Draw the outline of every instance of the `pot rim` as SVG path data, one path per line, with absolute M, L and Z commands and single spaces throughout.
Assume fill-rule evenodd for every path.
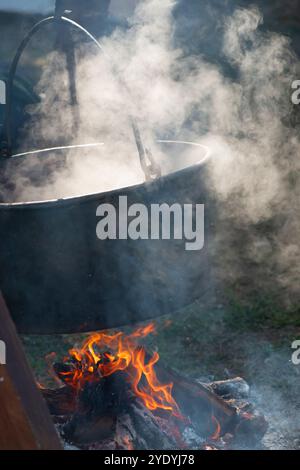
M 60 198 L 40 200 L 15 202 L 11 203 L 0 203 L 0 210 L 23 209 L 31 209 L 47 207 L 53 207 L 63 206 L 75 203 L 96 199 L 103 196 L 110 196 L 123 192 L 135 191 L 145 186 L 148 190 L 157 185 L 171 180 L 178 177 L 180 174 L 184 174 L 194 169 L 204 166 L 211 158 L 211 150 L 208 146 L 198 142 L 179 140 L 160 140 L 156 143 L 165 144 L 175 144 L 199 147 L 206 149 L 204 157 L 193 165 L 189 165 L 181 169 L 173 171 L 154 180 L 148 182 L 146 181 L 139 183 L 110 190 L 99 192 L 80 194 L 75 196 L 71 196 Z M 70 148 L 80 148 L 91 145 L 89 144 L 79 144 L 77 145 L 60 147 L 56 147 L 29 152 L 29 154 L 34 154 L 54 150 Z M 99 145 L 104 146 L 105 144 L 101 142 L 94 145 Z M 18 154 L 14 157 L 17 157 L 22 154 Z

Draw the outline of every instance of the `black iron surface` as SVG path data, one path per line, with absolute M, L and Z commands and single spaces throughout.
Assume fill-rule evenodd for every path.
M 130 324 L 174 312 L 202 295 L 209 283 L 209 255 L 210 242 L 207 229 L 211 210 L 206 179 L 206 164 L 199 164 L 139 186 L 105 193 L 49 202 L 21 204 L 0 204 L 0 285 L 19 332 L 32 334 L 69 333 L 96 330 Z M 96 216 L 96 210 L 100 203 L 110 203 L 117 207 L 120 194 L 128 197 L 128 204 L 143 203 L 149 207 L 153 203 L 205 203 L 206 236 L 205 245 L 201 251 L 185 251 L 185 240 L 99 240 L 96 235 L 96 225 L 99 220 Z

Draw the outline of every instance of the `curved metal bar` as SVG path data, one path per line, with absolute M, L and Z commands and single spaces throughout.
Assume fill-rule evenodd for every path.
M 45 25 L 51 23 L 61 21 L 78 29 L 88 36 L 90 40 L 94 43 L 107 59 L 109 59 L 99 41 L 87 30 L 83 26 L 72 20 L 63 16 L 51 16 L 43 19 L 34 25 L 24 38 L 18 48 L 10 68 L 6 90 L 6 100 L 4 124 L 4 138 L 1 143 L 1 153 L 2 157 L 11 157 L 12 155 L 11 117 L 12 107 L 12 96 L 13 84 L 17 67 L 21 56 L 23 52 L 33 35 Z M 160 175 L 160 168 L 155 162 L 149 151 L 144 147 L 140 131 L 135 118 L 133 116 L 129 116 L 140 160 L 141 166 L 147 180 L 151 180 Z M 121 80 L 115 69 L 113 71 L 123 88 L 128 92 L 126 85 Z
M 12 149 L 11 122 L 12 100 L 12 96 L 13 86 L 16 70 L 21 56 L 24 50 L 29 42 L 36 32 L 40 30 L 44 25 L 55 21 L 54 15 L 43 19 L 34 25 L 21 42 L 14 57 L 13 61 L 10 68 L 7 82 L 6 87 L 6 101 L 4 121 L 4 138 L 1 143 L 1 151 L 2 157 L 10 157 Z
M 20 153 L 12 155 L 11 156 L 10 158 L 17 158 L 24 157 L 29 155 L 45 153 L 56 151 L 75 149 L 82 148 L 92 148 L 97 147 L 104 146 L 104 142 L 100 142 L 98 143 L 78 144 L 63 146 L 59 146 L 53 147 L 34 150 Z

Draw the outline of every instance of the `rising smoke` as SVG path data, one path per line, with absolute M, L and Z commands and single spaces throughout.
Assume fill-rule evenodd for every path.
M 299 186 L 297 180 L 299 174 L 298 135 L 291 123 L 291 82 L 299 76 L 299 62 L 292 50 L 287 37 L 260 29 L 263 19 L 258 8 L 238 9 L 222 19 L 222 58 L 234 71 L 234 77 L 227 76 L 221 67 L 199 55 L 188 55 L 179 47 L 175 47 L 176 26 L 173 14 L 177 2 L 166 0 L 152 0 L 139 3 L 127 29 L 117 28 L 111 36 L 102 39 L 105 58 L 90 43 L 80 44 L 77 55 L 78 113 L 79 127 L 75 133 L 72 110 L 69 105 L 68 84 L 64 57 L 57 53 L 51 53 L 47 59 L 48 64 L 37 87 L 42 100 L 30 110 L 32 118 L 23 133 L 22 148 L 26 150 L 59 143 L 105 142 L 105 146 L 95 150 L 70 151 L 63 159 L 60 152 L 44 162 L 33 157 L 25 158 L 11 174 L 15 184 L 14 200 L 38 200 L 103 191 L 142 182 L 144 177 L 139 165 L 138 156 L 128 122 L 128 114 L 136 115 L 144 139 L 157 160 L 162 163 L 165 157 L 155 142 L 160 138 L 197 141 L 210 147 L 212 155 L 210 167 L 211 189 L 218 203 L 216 217 L 216 253 L 231 270 L 220 269 L 220 279 L 226 275 L 233 284 L 238 280 L 246 283 L 254 268 L 258 288 L 261 281 L 269 283 L 268 287 L 281 286 L 292 303 L 299 290 L 299 222 L 298 218 Z M 114 68 L 124 78 L 127 90 L 122 89 L 115 77 Z M 245 266 L 250 261 L 250 267 L 245 274 Z M 195 161 L 199 159 L 199 153 L 195 152 Z

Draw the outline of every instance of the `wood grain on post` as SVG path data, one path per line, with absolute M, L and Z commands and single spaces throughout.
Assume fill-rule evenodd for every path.
M 12 321 L 1 292 L 0 293 L 0 340 L 4 342 L 6 351 L 5 358 L 6 364 L 0 364 L 0 450 L 50 450 L 61 449 L 61 444 L 45 402 L 41 394 L 36 385 L 34 377 L 27 362 L 24 351 L 13 322 Z

